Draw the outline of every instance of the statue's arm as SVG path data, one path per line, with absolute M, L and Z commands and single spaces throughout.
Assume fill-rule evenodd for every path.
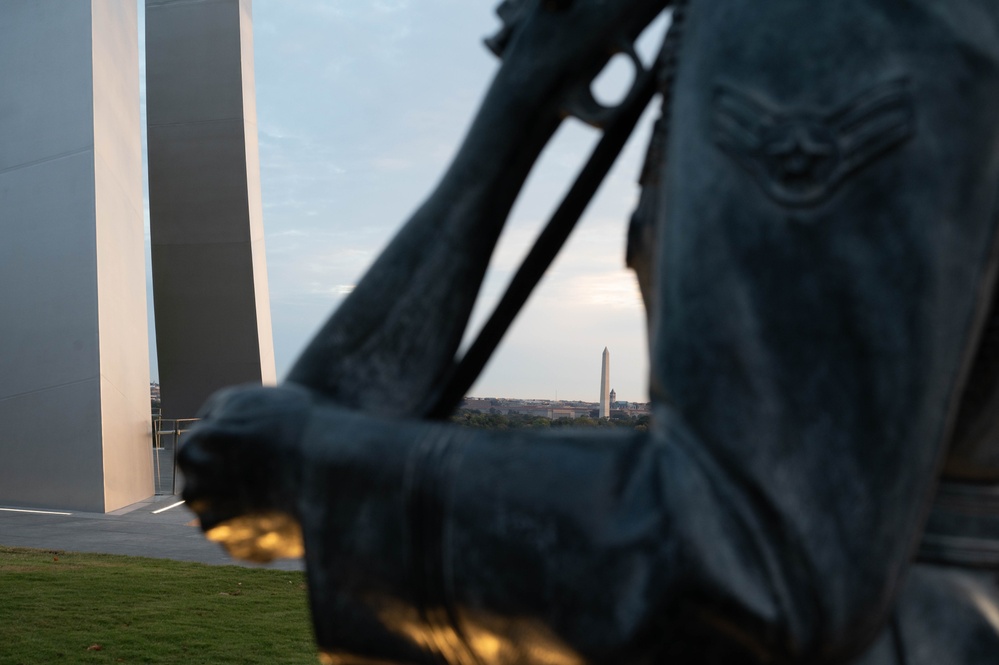
M 389 662 L 433 662 L 434 653 L 453 663 L 471 662 L 469 652 L 485 663 L 625 663 L 682 657 L 709 649 L 725 662 L 752 654 L 775 658 L 833 658 L 866 645 L 882 626 L 898 576 L 903 572 L 914 525 L 894 509 L 902 498 L 898 482 L 858 472 L 855 486 L 843 485 L 841 500 L 816 511 L 830 480 L 864 459 L 844 455 L 837 469 L 808 465 L 827 454 L 802 450 L 794 470 L 775 468 L 772 477 L 756 477 L 736 459 L 721 460 L 671 411 L 660 408 L 654 432 L 607 431 L 492 432 L 426 422 L 378 419 L 326 405 L 315 405 L 303 437 L 295 510 L 303 526 L 314 625 L 319 646 L 330 653 L 386 658 Z M 760 438 L 761 449 L 774 443 Z
M 319 648 L 333 656 L 373 658 L 392 663 L 452 662 L 519 663 L 641 662 L 645 658 L 695 646 L 719 619 L 750 626 L 767 646 L 785 631 L 792 612 L 780 599 L 781 584 L 773 572 L 779 544 L 761 524 L 767 517 L 744 486 L 709 458 L 691 432 L 661 412 L 659 429 L 649 433 L 609 429 L 494 432 L 417 420 L 388 419 L 345 409 L 291 387 L 234 389 L 215 396 L 180 456 L 186 480 L 185 497 L 211 538 L 225 543 L 234 555 L 259 559 L 291 553 L 267 531 L 288 515 L 300 526 L 304 544 L 313 620 Z
M 915 533 L 911 519 L 897 510 L 902 501 L 918 512 L 922 494 L 903 494 L 918 468 L 900 465 L 891 476 L 883 473 L 890 451 L 872 449 L 868 456 L 842 452 L 834 464 L 820 440 L 798 450 L 796 463 L 773 459 L 781 442 L 760 432 L 758 458 L 721 457 L 670 409 L 658 407 L 655 430 L 645 433 L 601 429 L 530 432 L 491 432 L 423 421 L 388 419 L 343 409 L 294 388 L 246 388 L 219 396 L 181 454 L 187 499 L 211 537 L 248 517 L 284 513 L 300 524 L 304 540 L 311 608 L 318 645 L 336 662 L 434 663 L 441 655 L 450 663 L 632 663 L 714 651 L 724 663 L 750 652 L 771 657 L 842 656 L 843 650 L 860 648 L 880 629 Z M 829 502 L 829 486 L 853 473 L 837 501 Z M 753 467 L 770 455 L 770 472 L 759 476 Z
M 491 432 L 415 421 L 377 420 L 329 406 L 315 407 L 303 438 L 300 489 L 296 510 L 303 524 L 314 622 L 319 646 L 331 653 L 433 663 L 429 654 L 441 654 L 448 662 L 525 663 L 642 662 L 699 645 L 712 621 L 744 621 L 742 628 L 766 645 L 786 631 L 789 611 L 774 571 L 776 546 L 758 523 L 765 518 L 737 482 L 709 460 L 693 435 L 674 421 L 657 433 L 610 431 Z M 715 634 L 716 648 L 740 650 L 738 639 L 724 644 Z

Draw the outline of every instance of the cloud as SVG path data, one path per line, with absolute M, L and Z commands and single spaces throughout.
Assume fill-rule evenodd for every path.
M 412 161 L 399 157 L 385 156 L 373 158 L 370 163 L 372 167 L 380 171 L 397 171 L 409 169 L 412 165 Z
M 387 14 L 394 13 L 408 9 L 410 3 L 409 0 L 374 0 L 371 4 L 372 9 L 378 13 Z
M 337 298 L 341 298 L 353 292 L 355 285 L 351 284 L 341 284 L 330 286 L 317 282 L 311 283 L 309 292 L 311 295 L 330 296 Z
M 617 270 L 619 271 L 595 273 L 574 276 L 567 281 L 564 291 L 569 302 L 582 307 L 596 307 L 608 309 L 631 309 L 642 310 L 643 304 L 636 277 L 629 271 Z

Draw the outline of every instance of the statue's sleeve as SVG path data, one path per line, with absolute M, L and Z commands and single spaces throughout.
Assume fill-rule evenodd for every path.
M 657 434 L 606 429 L 535 432 L 492 432 L 418 422 L 386 421 L 317 407 L 307 432 L 300 506 L 312 608 L 318 643 L 331 663 L 374 662 L 540 663 L 640 662 L 651 656 L 680 655 L 710 636 L 717 650 L 740 650 L 742 637 L 766 644 L 785 638 L 791 612 L 809 608 L 795 607 L 778 572 L 781 542 L 746 492 L 706 455 L 693 436 L 674 421 Z
M 734 460 L 718 460 L 674 414 L 658 412 L 659 429 L 650 433 L 615 431 L 490 432 L 428 423 L 380 420 L 318 408 L 306 436 L 300 504 L 311 605 L 318 644 L 330 663 L 638 663 L 653 658 L 680 659 L 713 653 L 725 663 L 748 654 L 801 657 L 864 644 L 881 627 L 915 529 L 893 502 L 863 493 L 885 490 L 901 502 L 896 483 L 859 474 L 832 501 L 816 510 L 815 501 L 828 500 L 822 478 L 841 478 L 843 470 L 801 467 L 777 470 L 765 490 Z M 795 496 L 789 486 L 817 484 L 815 496 Z M 842 460 L 848 470 L 859 460 Z M 918 507 L 921 497 L 908 497 Z

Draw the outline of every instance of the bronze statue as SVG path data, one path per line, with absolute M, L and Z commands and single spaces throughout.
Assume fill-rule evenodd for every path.
M 317 641 L 327 663 L 853 663 L 865 665 L 994 665 L 999 659 L 999 312 L 995 305 L 999 210 L 999 3 L 989 0 L 688 0 L 508 0 L 499 8 L 506 28 L 489 43 L 504 61 L 469 134 L 442 182 L 315 339 L 280 388 L 236 388 L 213 397 L 182 455 L 187 498 L 209 535 L 240 556 L 261 559 L 304 551 Z M 489 433 L 435 423 L 465 380 L 455 355 L 491 250 L 528 170 L 563 117 L 574 114 L 606 129 L 608 145 L 657 88 L 664 105 L 642 177 L 643 195 L 632 223 L 628 261 L 638 273 L 649 317 L 653 419 L 648 433 Z M 674 18 L 655 69 L 642 72 L 623 109 L 600 109 L 586 90 L 612 53 L 627 52 L 638 33 L 664 9 Z M 599 181 L 604 155 L 595 155 L 590 175 Z M 583 203 L 569 195 L 566 218 Z

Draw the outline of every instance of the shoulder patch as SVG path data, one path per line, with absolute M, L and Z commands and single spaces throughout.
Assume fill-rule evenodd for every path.
M 771 198 L 784 205 L 797 207 L 814 205 L 826 198 L 848 177 L 883 154 L 908 140 L 915 132 L 915 106 L 908 79 L 903 77 L 884 82 L 858 94 L 838 108 L 827 114 L 781 106 L 728 84 L 717 84 L 713 97 L 712 122 L 715 142 L 750 174 Z

